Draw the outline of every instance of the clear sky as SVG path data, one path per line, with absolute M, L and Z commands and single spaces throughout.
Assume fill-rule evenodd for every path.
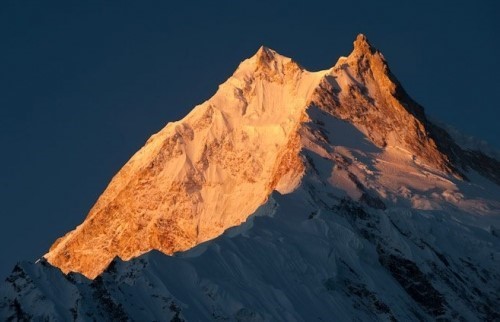
M 0 6 L 0 173 L 0 276 L 5 276 L 19 259 L 34 260 L 46 252 L 55 239 L 82 222 L 88 211 L 114 174 L 145 141 L 168 122 L 181 118 L 197 104 L 210 97 L 243 59 L 253 55 L 262 44 L 296 60 L 309 70 L 331 68 L 339 56 L 349 54 L 356 34 L 364 33 L 375 47 L 382 51 L 392 70 L 412 97 L 424 106 L 428 114 L 469 134 L 487 140 L 498 149 L 500 137 L 498 91 L 500 87 L 500 9 L 497 1 L 288 1 L 232 1 L 1 1 Z

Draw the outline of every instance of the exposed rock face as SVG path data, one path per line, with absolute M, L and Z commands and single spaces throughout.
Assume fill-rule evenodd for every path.
M 437 148 L 435 141 L 426 128 L 428 122 L 422 108 L 409 97 L 391 72 L 382 54 L 371 46 L 364 35 L 359 35 L 354 43 L 354 51 L 347 57 L 342 57 L 323 80 L 313 102 L 340 119 L 348 121 L 353 124 L 372 140 L 378 147 L 395 146 L 408 150 L 423 162 L 446 171 L 450 171 L 451 165 L 446 155 Z
M 470 156 L 452 142 L 446 133 L 426 119 L 423 109 L 409 97 L 390 71 L 381 53 L 372 47 L 364 36 L 360 34 L 354 43 L 354 51 L 346 58 L 341 58 L 332 69 L 312 73 L 305 70 L 292 60 L 262 46 L 253 57 L 242 62 L 233 75 L 223 84 L 212 98 L 198 106 L 181 121 L 171 123 L 149 139 L 145 146 L 134 155 L 113 179 L 81 225 L 54 243 L 45 258 L 64 272 L 79 272 L 90 278 L 97 277 L 116 256 L 127 260 L 154 249 L 169 254 L 187 249 L 220 235 L 225 229 L 240 224 L 261 205 L 265 202 L 273 190 L 289 194 L 298 186 L 305 170 L 304 157 L 300 152 L 308 141 L 326 140 L 321 128 L 312 130 L 306 126 L 317 109 L 322 112 L 351 124 L 368 138 L 380 151 L 399 149 L 407 152 L 410 159 L 446 174 L 462 175 L 460 169 L 476 163 L 477 158 L 488 164 L 487 173 L 499 174 L 499 161 L 484 159 L 470 151 Z M 345 190 L 344 184 L 353 186 L 348 195 L 369 205 L 383 208 L 386 204 L 370 191 L 376 189 L 358 179 L 359 173 L 351 172 L 332 178 L 333 184 Z M 334 162 L 349 162 L 345 155 L 337 154 Z M 394 189 L 386 187 L 396 201 L 398 197 Z M 325 150 L 333 145 L 325 142 Z

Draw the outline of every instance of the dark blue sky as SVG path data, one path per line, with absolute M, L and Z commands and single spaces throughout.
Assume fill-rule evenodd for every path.
M 263 44 L 293 58 L 311 71 L 332 67 L 339 56 L 348 54 L 357 33 L 365 33 L 371 42 L 383 52 L 393 71 L 411 95 L 424 106 L 429 114 L 470 134 L 485 139 L 498 148 L 500 139 L 498 92 L 500 85 L 500 11 L 496 1 L 445 2 L 375 1 L 302 1 L 294 4 L 278 1 L 255 1 L 155 1 L 66 1 L 57 3 L 46 1 L 1 1 L 0 6 L 0 168 L 2 172 L 0 184 L 0 275 L 5 276 L 18 259 L 34 260 L 45 253 L 54 240 L 79 224 L 113 175 L 146 140 L 169 121 L 181 118 L 195 105 L 210 97 L 243 59 L 250 56 Z

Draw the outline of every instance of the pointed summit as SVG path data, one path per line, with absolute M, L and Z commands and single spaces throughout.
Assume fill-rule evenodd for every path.
M 396 78 L 391 73 L 388 65 L 382 53 L 372 46 L 364 34 L 359 34 L 353 43 L 353 51 L 346 57 L 341 57 L 334 67 L 333 69 L 339 71 L 349 69 L 349 73 L 357 78 L 360 84 L 376 83 L 382 90 L 394 94 L 399 86 L 399 83 Z
M 254 56 L 256 57 L 258 61 L 267 62 L 269 62 L 273 60 L 277 54 L 277 52 L 267 47 L 262 45 L 258 50 Z
M 269 64 L 273 61 L 276 61 L 284 59 L 290 59 L 290 58 L 280 55 L 279 53 L 272 49 L 263 45 L 261 45 L 254 55 L 249 59 L 253 61 L 258 65 L 264 65 Z
M 283 82 L 285 75 L 291 76 L 296 75 L 296 73 L 303 69 L 300 65 L 290 58 L 282 55 L 270 48 L 265 46 L 261 46 L 254 55 L 248 59 L 244 60 L 239 66 L 233 76 L 242 79 L 247 78 L 262 77 L 268 80 L 274 79 L 276 81 Z
M 369 53 L 373 54 L 377 51 L 370 43 L 367 38 L 364 34 L 358 34 L 353 44 L 354 44 L 354 51 L 356 52 L 365 53 Z
M 261 46 L 253 57 L 255 60 L 257 68 L 261 68 L 265 70 L 274 70 L 280 64 L 276 64 L 286 60 L 291 60 L 290 58 L 282 56 L 275 51 L 265 46 Z
M 387 64 L 381 52 L 371 45 L 367 38 L 364 34 L 359 34 L 353 43 L 353 50 L 347 59 L 351 62 L 351 65 L 356 65 L 362 69 L 371 68 L 374 72 L 387 75 L 389 73 Z
M 430 125 L 421 106 L 411 99 L 395 76 L 391 72 L 387 63 L 382 53 L 372 46 L 365 35 L 359 34 L 354 42 L 354 48 L 347 58 L 341 58 L 332 70 L 331 75 L 336 81 L 335 88 L 330 90 L 334 93 L 333 102 L 340 102 L 334 112 L 338 118 L 346 120 L 354 124 L 379 147 L 397 147 L 406 149 L 422 162 L 447 172 L 452 172 L 452 167 L 447 157 L 437 147 L 437 143 L 433 136 L 429 134 Z M 324 99 L 326 95 L 320 95 Z

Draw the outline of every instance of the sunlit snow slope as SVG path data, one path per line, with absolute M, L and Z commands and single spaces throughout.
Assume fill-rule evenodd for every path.
M 328 70 L 312 73 L 264 46 L 251 58 L 244 61 L 211 99 L 194 109 L 184 120 L 170 124 L 151 138 L 115 177 L 81 226 L 57 241 L 39 263 L 19 263 L 0 290 L 0 318 L 71 320 L 189 320 L 271 321 L 394 320 L 411 321 L 441 319 L 474 321 L 500 319 L 500 162 L 480 152 L 460 147 L 443 129 L 428 120 L 422 107 L 411 99 L 388 68 L 384 58 L 361 34 L 355 41 L 353 52 Z
M 227 228 L 241 223 L 263 203 L 274 188 L 284 193 L 293 190 L 302 176 L 302 164 L 293 160 L 298 158 L 296 132 L 310 98 L 325 72 L 310 73 L 302 69 L 292 60 L 279 55 L 272 50 L 262 47 L 253 57 L 242 62 L 234 74 L 223 84 L 212 98 L 198 106 L 181 121 L 170 123 L 146 143 L 117 174 L 92 209 L 83 224 L 57 241 L 45 256 L 49 262 L 65 271 L 76 271 L 93 278 L 103 270 L 116 255 L 127 260 L 154 248 L 168 254 L 190 248 L 199 243 L 218 236 Z

